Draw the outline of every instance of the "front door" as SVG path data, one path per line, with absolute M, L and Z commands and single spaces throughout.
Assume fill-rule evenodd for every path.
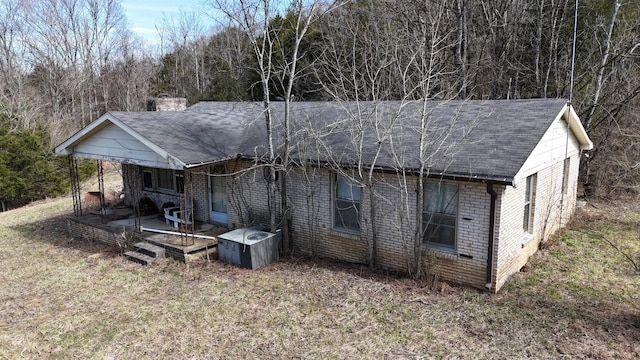
M 210 168 L 209 177 L 210 201 L 210 217 L 211 221 L 222 224 L 227 225 L 228 220 L 227 211 L 227 187 L 226 183 L 227 179 L 224 175 L 224 166 L 214 166 Z

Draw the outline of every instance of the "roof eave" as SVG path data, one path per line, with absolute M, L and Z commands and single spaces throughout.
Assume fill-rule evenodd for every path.
M 580 150 L 584 151 L 593 149 L 594 146 L 585 129 L 582 124 L 580 119 L 572 105 L 568 103 L 563 110 L 566 115 L 564 120 L 569 122 L 569 127 L 574 135 L 578 141 L 580 145 Z
M 515 186 L 515 181 L 513 177 L 509 177 L 497 175 L 489 175 L 483 174 L 477 175 L 461 174 L 441 172 L 436 174 L 432 173 L 429 174 L 428 177 L 433 178 L 440 178 L 457 181 L 475 182 L 486 183 L 491 183 L 504 185 Z
M 191 169 L 203 166 L 213 165 L 221 163 L 227 161 L 237 159 L 246 159 L 246 157 L 243 157 L 242 154 L 234 154 L 236 155 L 231 155 L 226 157 L 205 161 L 194 163 L 188 163 L 184 164 L 184 168 L 187 169 Z

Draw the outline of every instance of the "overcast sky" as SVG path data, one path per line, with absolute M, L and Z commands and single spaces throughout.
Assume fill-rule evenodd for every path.
M 181 10 L 185 12 L 195 11 L 201 14 L 203 7 L 200 0 L 123 0 L 121 4 L 128 21 L 130 25 L 130 29 L 137 34 L 142 36 L 148 44 L 155 44 L 159 43 L 159 36 L 155 26 L 162 26 L 163 18 L 166 17 L 170 18 L 172 17 L 177 18 Z

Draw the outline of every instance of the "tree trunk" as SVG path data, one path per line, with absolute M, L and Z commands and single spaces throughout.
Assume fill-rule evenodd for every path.
M 588 115 L 585 121 L 585 129 L 590 132 L 594 114 L 596 110 L 603 86 L 605 68 L 608 62 L 612 40 L 613 31 L 617 14 L 622 4 L 622 0 L 615 0 L 612 11 L 611 17 L 607 27 L 604 45 L 605 47 L 601 57 L 601 61 L 598 70 L 594 86 L 594 91 Z
M 376 225 L 376 198 L 374 194 L 373 188 L 370 182 L 367 187 L 369 194 L 369 205 L 370 209 L 369 214 L 369 225 L 371 228 L 370 232 L 371 234 L 371 239 L 368 243 L 369 266 L 371 270 L 375 269 L 376 264 L 377 252 L 377 233 L 375 223 Z
M 458 95 L 458 99 L 466 99 L 467 95 L 467 89 L 466 91 L 467 82 L 466 57 L 466 46 L 467 44 L 466 39 L 467 25 L 465 11 L 465 5 L 464 0 L 456 0 L 456 29 L 457 37 L 455 49 L 455 64 L 458 70 L 458 80 L 459 78 Z

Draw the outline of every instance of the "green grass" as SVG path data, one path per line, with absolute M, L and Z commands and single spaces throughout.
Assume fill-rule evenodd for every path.
M 66 198 L 46 201 L 0 214 L 0 349 L 0 359 L 139 358 L 191 359 L 196 358 L 323 358 L 330 359 L 361 358 L 413 359 L 430 358 L 637 358 L 640 354 L 640 277 L 622 255 L 602 239 L 613 239 L 626 251 L 637 251 L 640 210 L 621 206 L 593 209 L 579 213 L 576 222 L 560 238 L 559 243 L 536 253 L 527 271 L 516 274 L 497 295 L 442 283 L 432 289 L 411 280 L 372 273 L 363 267 L 325 261 L 291 258 L 255 271 L 240 269 L 213 261 L 187 265 L 167 260 L 145 268 L 124 260 L 115 250 L 67 237 L 63 215 L 70 214 L 71 201 Z

